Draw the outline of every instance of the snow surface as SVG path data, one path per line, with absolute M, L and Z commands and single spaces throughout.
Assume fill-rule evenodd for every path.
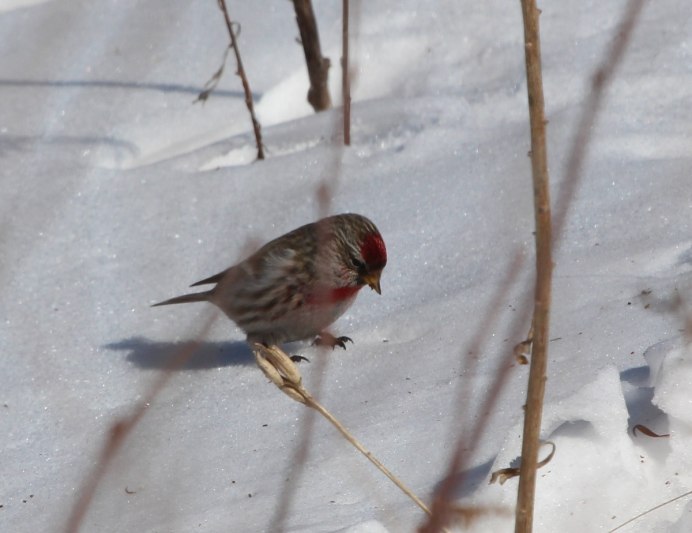
M 307 78 L 289 1 L 228 2 L 232 17 L 241 23 L 240 46 L 263 126 L 269 159 L 253 164 L 252 136 L 240 86 L 231 61 L 217 91 L 204 106 L 192 102 L 221 59 L 228 37 L 215 1 L 0 1 L 0 177 L 0 273 L 3 291 L 0 307 L 0 529 L 4 531 L 60 531 L 95 464 L 112 423 L 131 412 L 185 342 L 195 337 L 213 310 L 201 305 L 151 309 L 148 304 L 181 293 L 188 284 L 239 261 L 250 244 L 267 240 L 320 216 L 315 189 L 324 179 L 333 185 L 330 212 L 359 211 L 376 221 L 390 252 L 381 297 L 367 290 L 333 329 L 356 339 L 348 351 L 323 354 L 305 344 L 291 347 L 313 361 L 300 367 L 306 383 L 354 434 L 426 501 L 445 477 L 462 420 L 475 422 L 497 368 L 519 338 L 508 338 L 508 328 L 532 286 L 533 221 L 520 2 L 363 1 L 354 11 L 354 67 L 353 146 L 338 148 L 339 110 L 314 116 L 305 101 Z M 592 145 L 556 259 L 549 367 L 543 435 L 557 445 L 554 459 L 538 473 L 536 532 L 605 531 L 692 488 L 692 355 L 674 299 L 690 297 L 692 279 L 692 3 L 686 0 L 648 2 L 592 134 Z M 107 471 L 81 530 L 109 532 L 267 531 L 276 527 L 281 498 L 291 495 L 285 531 L 370 533 L 412 531 L 424 520 L 420 511 L 319 418 L 302 471 L 292 468 L 304 431 L 305 408 L 288 400 L 259 373 L 238 329 L 223 318 L 216 320 L 192 360 L 174 375 Z M 620 0 L 541 2 L 544 70 L 553 197 L 560 188 L 565 162 L 594 70 L 612 40 L 626 3 Z M 483 516 L 468 527 L 473 531 L 512 531 L 517 479 L 489 486 L 489 472 L 517 463 L 527 367 L 514 366 L 476 451 L 466 458 L 465 481 L 456 495 L 463 506 L 498 505 L 507 511 Z M 471 377 L 466 353 L 517 249 L 525 256 L 519 283 L 507 294 Z M 651 513 L 619 531 L 692 532 L 692 499 L 687 497 Z M 332 61 L 332 95 L 339 101 L 340 2 L 316 2 L 323 48 Z M 637 423 L 669 438 L 632 436 Z

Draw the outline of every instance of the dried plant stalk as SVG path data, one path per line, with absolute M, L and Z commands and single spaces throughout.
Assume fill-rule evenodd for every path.
M 310 83 L 307 99 L 316 112 L 331 108 L 331 100 L 328 87 L 328 74 L 331 63 L 329 59 L 322 56 L 319 35 L 312 5 L 310 0 L 293 0 L 296 17 L 306 61 Z
M 348 36 L 349 26 L 349 0 L 343 0 L 342 3 L 342 92 L 343 104 L 343 123 L 344 145 L 350 146 L 351 104 L 349 66 L 349 40 Z
M 687 497 L 692 496 L 692 491 L 688 491 L 651 508 L 626 521 L 614 528 L 609 530 L 608 533 L 613 533 L 621 529 L 643 517 L 657 510 L 673 503 L 679 500 Z
M 520 474 L 515 522 L 515 533 L 526 533 L 532 531 L 535 488 L 541 421 L 547 369 L 547 353 L 549 338 L 549 319 L 551 295 L 552 261 L 551 218 L 546 138 L 546 126 L 542 80 L 539 21 L 539 11 L 534 0 L 521 0 L 522 7 L 531 139 L 531 157 L 534 195 L 534 208 L 536 231 L 536 284 L 534 298 L 533 330 L 531 360 L 523 434 Z
M 233 26 L 226 4 L 225 0 L 218 0 L 219 8 L 222 10 L 231 41 L 231 46 L 233 49 L 236 60 L 237 68 L 237 73 L 241 80 L 244 92 L 246 105 L 250 114 L 257 148 L 257 159 L 264 160 L 264 154 L 261 133 L 261 127 L 255 115 L 252 94 L 248 80 L 242 62 L 235 32 Z
M 302 384 L 302 378 L 294 362 L 277 346 L 266 346 L 255 342 L 253 346 L 253 352 L 258 365 L 265 375 L 283 392 L 292 399 L 309 407 L 318 412 L 332 424 L 342 435 L 346 439 L 425 512 L 429 515 L 430 511 L 424 502 L 406 486 L 369 451 L 323 406 L 309 393 Z

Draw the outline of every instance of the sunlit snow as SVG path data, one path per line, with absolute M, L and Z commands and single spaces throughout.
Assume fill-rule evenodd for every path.
M 360 212 L 375 221 L 387 242 L 389 261 L 382 278 L 382 296 L 366 290 L 333 329 L 356 343 L 324 355 L 306 342 L 289 347 L 312 361 L 299 365 L 306 385 L 374 454 L 427 502 L 445 477 L 458 434 L 478 418 L 500 362 L 522 338 L 509 338 L 509 327 L 533 287 L 533 212 L 521 10 L 519 1 L 363 1 L 352 12 L 354 90 L 352 147 L 340 148 L 341 109 L 314 115 L 305 101 L 308 82 L 291 1 L 226 2 L 242 29 L 238 38 L 263 129 L 268 159 L 255 163 L 251 126 L 231 57 L 217 92 L 204 104 L 193 102 L 220 62 L 229 37 L 216 1 L 14 1 L 0 2 L 0 179 L 0 278 L 3 287 L 0 308 L 0 531 L 19 532 L 60 531 L 97 461 L 112 424 L 133 409 L 183 346 L 215 312 L 204 304 L 151 309 L 148 305 L 183 292 L 186 285 L 238 262 L 251 247 L 319 217 L 316 189 L 324 180 L 332 185 L 329 212 Z M 556 445 L 555 458 L 538 472 L 535 532 L 604 532 L 692 489 L 692 352 L 684 332 L 692 286 L 692 3 L 687 0 L 648 1 L 603 102 L 555 261 L 550 351 L 543 437 Z M 105 474 L 81 527 L 89 532 L 261 532 L 277 528 L 281 498 L 292 496 L 282 527 L 290 532 L 411 533 L 425 520 L 421 511 L 319 418 L 302 469 L 294 469 L 307 409 L 283 396 L 259 371 L 239 329 L 219 315 L 192 359 L 173 375 Z M 553 199 L 558 197 L 568 155 L 593 75 L 614 37 L 627 3 L 621 0 L 540 2 L 543 62 Z M 491 471 L 516 465 L 521 449 L 521 423 L 528 367 L 514 365 L 475 452 L 466 458 L 464 482 L 455 495 L 462 506 L 499 509 L 470 523 L 469 532 L 512 532 L 517 480 L 488 485 Z M 341 2 L 314 2 L 325 55 L 330 56 L 332 98 L 340 102 Z M 692 496 L 654 511 L 617 531 L 692 532 Z M 518 281 L 507 293 L 479 354 L 466 354 L 516 252 L 524 257 Z M 637 424 L 665 437 L 632 434 Z M 479 364 L 472 377 L 467 361 Z

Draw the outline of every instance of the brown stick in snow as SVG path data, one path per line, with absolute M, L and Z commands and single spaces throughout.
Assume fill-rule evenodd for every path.
M 344 145 L 350 146 L 350 128 L 351 122 L 350 118 L 351 110 L 350 82 L 349 71 L 349 40 L 348 36 L 349 24 L 349 0 L 343 0 L 342 5 L 342 86 L 343 108 L 343 123 Z
M 247 77 L 243 66 L 233 25 L 229 15 L 225 0 L 218 0 L 218 4 L 223 13 L 231 41 L 231 45 L 235 55 L 237 66 L 237 73 L 241 80 L 245 96 L 245 102 L 250 114 L 257 147 L 257 159 L 262 160 L 264 156 L 261 132 L 261 127 L 255 115 L 252 95 Z
M 535 0 L 521 0 L 522 5 L 531 141 L 531 157 L 534 195 L 534 208 L 536 232 L 536 282 L 534 300 L 532 347 L 528 389 L 525 410 L 520 473 L 515 521 L 515 533 L 527 533 L 532 532 L 537 463 L 540 444 L 540 431 L 547 370 L 547 354 L 549 338 L 552 268 L 552 234 L 546 138 L 546 122 L 545 118 L 540 47 L 539 14 Z
M 322 56 L 316 21 L 310 0 L 293 0 L 297 23 L 300 31 L 301 42 L 303 47 L 310 81 L 310 87 L 308 91 L 307 100 L 316 112 L 331 108 L 331 100 L 328 87 L 328 72 L 331 64 L 329 59 Z

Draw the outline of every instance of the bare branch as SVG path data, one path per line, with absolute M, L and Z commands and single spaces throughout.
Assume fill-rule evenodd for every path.
M 553 262 L 545 263 L 551 256 L 550 243 L 557 248 L 568 210 L 579 181 L 593 125 L 600 108 L 604 91 L 624 53 L 633 29 L 644 4 L 644 0 L 631 0 L 610 50 L 603 63 L 593 76 L 591 92 L 580 121 L 566 168 L 564 184 L 560 191 L 555 210 L 556 214 L 553 233 L 541 234 L 540 219 L 550 215 L 538 202 L 541 192 L 536 182 L 537 171 L 541 171 L 542 164 L 537 158 L 546 155 L 536 152 L 533 139 L 542 140 L 545 147 L 545 126 L 540 69 L 540 45 L 538 27 L 538 11 L 533 0 L 522 0 L 525 35 L 528 91 L 532 138 L 532 163 L 534 183 L 537 229 L 537 280 L 533 330 L 537 334 L 532 338 L 533 344 L 531 370 L 525 420 L 521 471 L 515 528 L 517 532 L 529 532 L 532 528 L 537 450 L 540 427 L 540 419 L 546 375 L 546 363 L 544 359 L 548 338 L 548 315 L 550 291 L 549 280 L 542 282 L 542 276 L 550 276 Z M 541 259 L 541 245 L 547 257 Z M 538 318 L 545 320 L 544 324 L 537 322 Z M 541 290 L 542 283 L 548 286 Z M 539 309 L 539 305 L 545 306 L 543 310 Z
M 310 0 L 293 0 L 297 23 L 300 31 L 301 41 L 304 51 L 310 82 L 310 88 L 308 92 L 307 99 L 313 108 L 317 112 L 329 109 L 332 105 L 328 87 L 328 72 L 331 64 L 329 59 L 322 56 L 316 21 Z
M 344 145 L 350 146 L 351 104 L 349 66 L 349 39 L 348 35 L 349 25 L 349 0 L 342 0 L 342 57 L 341 61 L 342 71 L 342 87 L 343 109 L 343 123 Z
M 540 12 L 537 8 L 535 0 L 521 0 L 524 28 L 525 55 L 531 138 L 531 157 L 534 195 L 534 209 L 536 232 L 536 282 L 534 298 L 532 349 L 524 423 L 521 461 L 515 524 L 515 533 L 527 533 L 532 532 L 536 474 L 540 441 L 540 433 L 547 368 L 547 353 L 549 338 L 549 328 L 552 270 L 552 236 L 546 137 L 546 126 L 542 78 L 539 23 Z
M 292 399 L 309 407 L 318 412 L 334 426 L 348 442 L 360 452 L 401 490 L 419 506 L 426 513 L 430 515 L 430 511 L 422 500 L 406 486 L 369 451 L 323 406 L 309 393 L 302 383 L 302 378 L 294 362 L 276 345 L 268 346 L 254 342 L 252 348 L 258 365 L 265 375 L 271 381 L 283 392 Z
M 261 133 L 261 127 L 255 115 L 252 95 L 248 80 L 243 66 L 233 25 L 229 15 L 225 0 L 218 0 L 218 4 L 224 15 L 224 17 L 231 41 L 231 45 L 235 55 L 237 66 L 237 74 L 241 79 L 242 84 L 245 96 L 245 102 L 250 114 L 257 148 L 257 159 L 261 160 L 264 159 L 264 154 Z

